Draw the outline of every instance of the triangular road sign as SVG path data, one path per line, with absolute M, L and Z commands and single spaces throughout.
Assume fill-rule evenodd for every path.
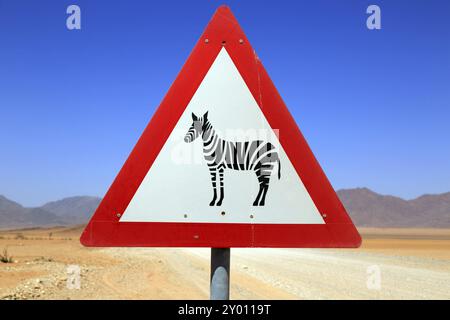
M 217 10 L 174 83 L 159 107 L 83 233 L 80 241 L 87 246 L 231 247 L 359 247 L 361 238 L 261 63 L 228 7 L 222 6 Z

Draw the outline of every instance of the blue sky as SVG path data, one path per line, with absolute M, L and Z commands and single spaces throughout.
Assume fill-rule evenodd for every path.
M 450 1 L 188 1 L 26 1 L 0 0 L 0 193 L 29 207 L 71 195 L 90 195 L 103 196 L 174 79 L 216 8 L 224 3 L 230 6 L 280 92 L 335 189 L 367 186 L 380 193 L 412 198 L 422 194 L 450 191 Z M 70 31 L 66 28 L 66 7 L 74 3 L 81 7 L 82 30 Z M 366 29 L 366 9 L 372 3 L 381 7 L 382 30 Z

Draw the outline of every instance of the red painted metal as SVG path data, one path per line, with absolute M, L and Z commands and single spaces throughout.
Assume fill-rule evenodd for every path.
M 361 242 L 360 236 L 280 96 L 237 21 L 228 7 L 222 6 L 216 12 L 145 130 L 81 236 L 81 243 L 86 246 L 195 247 L 359 247 Z M 226 49 L 272 128 L 278 129 L 280 142 L 319 211 L 324 217 L 325 224 L 240 224 L 218 223 L 179 223 L 119 222 L 120 216 L 125 210 L 182 114 L 220 51 L 223 45 Z

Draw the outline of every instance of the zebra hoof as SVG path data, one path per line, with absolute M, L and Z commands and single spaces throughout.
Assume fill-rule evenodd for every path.
M 259 205 L 257 201 L 254 201 L 253 206 L 258 206 Z
M 214 206 L 215 204 L 215 200 L 212 200 L 209 204 L 209 206 Z
M 222 205 L 222 201 L 220 201 L 216 203 L 216 206 L 221 206 Z

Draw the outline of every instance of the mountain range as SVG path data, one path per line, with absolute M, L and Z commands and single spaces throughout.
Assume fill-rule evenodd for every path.
M 424 195 L 411 200 L 405 200 L 398 197 L 387 195 L 382 195 L 365 188 L 357 188 L 353 189 L 344 189 L 337 191 L 338 195 L 357 227 L 405 227 L 428 228 L 450 228 L 450 192 L 441 194 L 429 195 Z M 81 224 L 86 223 L 101 201 L 99 197 L 83 196 L 72 197 L 47 203 L 39 207 L 28 208 L 21 205 L 0 195 L 0 229 L 58 226 Z
M 21 205 L 0 195 L 0 229 L 23 228 L 73 225 L 86 223 L 101 201 L 99 197 L 81 196 L 71 197 L 56 201 L 47 203 L 40 207 L 28 208 Z
M 439 194 L 427 194 L 411 200 L 405 200 L 398 197 L 387 195 L 381 195 L 366 188 L 357 188 L 355 189 L 344 189 L 337 192 L 340 199 L 356 226 L 361 227 L 406 227 L 429 228 L 450 228 L 450 192 Z

